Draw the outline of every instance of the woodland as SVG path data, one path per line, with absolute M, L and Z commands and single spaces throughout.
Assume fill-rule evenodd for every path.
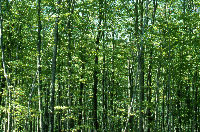
M 200 132 L 200 45 L 200 0 L 0 0 L 0 63 L 0 131 L 3 132 Z

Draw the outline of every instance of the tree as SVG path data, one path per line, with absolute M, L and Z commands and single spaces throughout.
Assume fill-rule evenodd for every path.
M 54 113 L 55 97 L 55 87 L 56 71 L 56 63 L 57 53 L 58 37 L 58 30 L 59 14 L 59 10 L 58 7 L 56 11 L 58 16 L 56 18 L 55 22 L 54 37 L 53 55 L 52 62 L 52 73 L 51 88 L 51 99 L 50 112 L 51 110 L 50 115 L 50 131 L 53 132 L 54 130 Z M 60 0 L 58 0 L 57 4 L 59 5 L 60 4 Z
M 41 0 L 38 0 L 38 39 L 37 50 L 38 54 L 37 59 L 37 64 L 38 80 L 38 88 L 39 104 L 40 120 L 40 122 L 38 122 L 40 125 L 40 131 L 42 132 L 43 130 L 43 113 L 42 108 L 43 110 L 42 105 L 42 96 L 41 98 L 42 87 L 41 72 L 41 32 L 42 28 L 40 14 L 41 16 L 41 8 L 40 6 Z

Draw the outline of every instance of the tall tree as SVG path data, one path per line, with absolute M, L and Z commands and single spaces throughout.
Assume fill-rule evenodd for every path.
M 106 94 L 107 90 L 106 79 L 107 78 L 106 75 L 106 62 L 105 47 L 107 36 L 106 26 L 107 26 L 106 22 L 107 14 L 106 10 L 104 10 L 104 15 L 103 13 L 104 17 L 103 24 L 103 29 L 104 29 L 102 33 L 103 44 L 102 49 L 103 47 L 103 69 L 102 73 L 103 71 L 102 75 L 103 73 L 102 78 L 102 104 L 103 110 L 102 117 L 103 125 L 102 123 L 103 127 L 103 131 L 106 131 L 107 125 L 107 92 Z M 104 9 L 107 9 L 107 1 L 105 0 L 104 3 Z
M 138 45 L 138 63 L 139 79 L 139 83 L 140 97 L 139 95 L 140 102 L 140 106 L 139 110 L 140 112 L 139 123 L 140 121 L 139 126 L 139 131 L 142 132 L 144 131 L 144 49 L 143 42 L 144 44 L 143 36 L 144 32 L 143 17 L 143 10 L 144 12 L 143 5 L 143 0 L 141 0 L 139 1 L 140 17 L 140 33 L 139 31 L 141 38 L 141 40 Z M 137 0 L 136 3 L 137 5 Z
M 72 96 L 74 95 L 73 92 L 74 86 L 72 80 L 73 71 L 72 62 L 72 57 L 73 57 L 72 55 L 74 47 L 73 46 L 73 39 L 72 37 L 73 33 L 72 35 L 73 29 L 73 19 L 74 7 L 75 1 L 73 0 L 69 0 L 67 1 L 68 5 L 68 13 L 70 14 L 68 18 L 67 28 L 68 32 L 68 69 L 69 67 L 68 74 L 69 78 L 68 82 L 69 92 L 69 96 L 70 96 L 68 104 L 71 108 L 72 110 L 73 108 L 73 104 L 74 106 L 73 101 L 74 97 Z M 69 129 L 73 129 L 74 127 L 74 120 L 75 119 L 71 118 L 69 120 Z M 74 113 L 71 111 L 69 111 L 69 114 L 71 115 Z
M 1 53 L 2 55 L 1 56 L 4 74 L 5 79 L 6 77 L 6 82 L 8 90 L 8 116 L 7 120 L 8 124 L 7 125 L 7 131 L 10 132 L 12 131 L 12 107 L 11 109 L 12 105 L 11 107 L 12 103 L 11 105 L 12 97 L 12 87 L 14 86 L 11 86 L 10 78 L 8 73 L 5 57 L 5 47 L 3 39 L 3 16 L 2 5 L 2 1 L 0 1 L 0 15 L 1 13 L 0 20 L 0 37 Z M 9 4 L 7 0 L 7 6 L 8 8 L 8 4 Z
M 41 0 L 38 0 L 38 37 L 37 50 L 38 54 L 37 59 L 37 64 L 38 80 L 38 92 L 39 100 L 38 105 L 39 103 L 40 120 L 39 125 L 40 123 L 40 132 L 44 131 L 43 130 L 43 118 L 42 103 L 42 98 L 41 94 L 42 90 L 42 85 L 41 70 L 41 32 L 42 28 L 41 21 Z
M 103 15 L 102 12 L 102 7 L 103 3 L 101 0 L 99 1 L 98 2 L 99 7 L 98 5 L 99 10 L 98 8 L 99 14 L 99 21 L 97 29 L 98 29 L 95 45 L 96 49 L 95 58 L 95 63 L 93 75 L 94 82 L 93 89 L 93 120 L 94 126 L 96 131 L 100 131 L 98 130 L 99 128 L 99 126 L 97 114 L 97 109 L 98 103 L 97 99 L 98 85 L 98 75 L 97 75 L 99 71 L 98 66 L 99 68 L 98 63 L 98 55 L 100 43 L 101 33 L 102 33 L 101 31 L 102 15 Z
M 50 102 L 51 100 L 50 109 L 50 131 L 53 132 L 54 130 L 54 114 L 55 98 L 55 87 L 56 71 L 56 63 L 57 53 L 58 37 L 58 31 L 59 15 L 59 8 L 57 5 L 56 12 L 57 16 L 55 20 L 54 38 L 53 52 L 52 65 L 52 73 L 51 88 L 51 98 Z M 60 4 L 60 0 L 58 0 L 57 4 L 59 5 Z

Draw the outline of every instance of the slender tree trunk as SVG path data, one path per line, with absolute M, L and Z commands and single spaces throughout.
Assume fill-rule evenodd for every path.
M 41 0 L 38 0 L 38 39 L 37 50 L 38 54 L 37 59 L 37 63 L 38 79 L 38 88 L 39 104 L 39 111 L 40 115 L 39 120 L 39 126 L 40 132 L 43 132 L 43 118 L 42 103 L 42 98 L 41 94 L 42 90 L 42 86 L 41 71 L 41 32 L 42 28 L 41 21 L 40 17 L 41 19 L 40 11 L 41 13 L 41 8 L 40 3 L 41 5 Z
M 160 73 L 161 63 L 159 59 L 157 71 L 156 83 L 157 81 L 156 92 L 156 112 L 155 116 L 156 114 L 155 121 L 155 129 L 154 130 L 156 131 L 160 129 L 161 128 L 160 125 L 160 116 L 159 112 L 160 98 L 159 100 L 160 96 L 160 93 L 159 95 L 160 89 L 159 91 L 160 85 Z M 161 58 L 161 55 L 160 56 Z
M 98 86 L 98 69 L 99 71 L 98 66 L 98 56 L 99 48 L 101 33 L 100 27 L 102 22 L 102 1 L 100 0 L 99 3 L 99 17 L 98 32 L 96 40 L 96 48 L 95 63 L 93 75 L 94 82 L 93 89 L 93 123 L 96 131 L 99 131 L 99 126 L 97 114 L 97 110 L 98 102 L 97 98 Z
M 103 68 L 102 83 L 102 96 L 103 100 L 102 103 L 103 111 L 102 115 L 103 127 L 102 127 L 104 132 L 105 129 L 106 131 L 106 122 L 107 118 L 106 120 L 106 113 L 107 115 L 105 107 L 106 102 L 105 97 L 105 80 L 106 82 L 105 77 L 105 51 L 104 53 L 105 49 L 105 39 L 104 41 L 105 37 L 105 35 L 104 37 L 105 33 L 104 31 L 102 36 L 103 38 Z
M 161 131 L 165 132 L 165 92 L 166 94 L 165 86 L 163 86 L 163 91 L 162 104 L 162 124 Z
M 193 85 L 194 99 L 194 105 L 193 103 L 194 106 L 193 107 L 194 111 L 193 118 L 194 116 L 193 121 L 193 125 L 194 123 L 193 128 L 194 132 L 197 132 L 198 130 L 198 117 L 197 119 L 198 115 L 197 117 L 198 113 L 198 104 L 197 106 L 198 102 L 197 98 L 198 96 L 198 88 L 197 84 L 198 76 L 198 69 L 196 66 L 193 79 Z
M 63 65 L 63 61 L 61 57 L 62 56 L 58 56 L 57 58 L 57 62 L 60 62 L 57 67 L 58 67 L 57 70 L 58 76 L 57 80 L 58 78 L 58 92 L 57 90 L 58 96 L 56 96 L 56 105 L 60 107 L 64 104 L 62 104 L 62 99 L 61 99 L 64 94 L 62 93 L 63 91 L 62 87 L 63 88 L 62 76 L 63 70 L 62 72 L 62 67 L 64 64 Z M 61 121 L 62 117 L 62 109 L 58 109 L 58 111 L 56 117 L 57 118 L 56 121 L 56 130 L 57 132 L 61 132 L 62 126 L 62 119 Z M 58 49 L 61 49 L 61 45 L 59 42 L 58 47 Z M 58 54 L 61 54 L 59 51 Z
M 103 22 L 105 31 L 104 29 L 102 33 L 103 41 L 103 68 L 102 83 L 102 99 L 103 97 L 102 106 L 103 110 L 102 117 L 102 121 L 103 121 L 102 125 L 103 131 L 106 131 L 107 129 L 107 101 L 106 96 L 107 96 L 106 92 L 107 92 L 106 86 L 107 88 L 106 83 L 106 60 L 105 49 L 105 45 L 107 37 L 106 32 L 107 34 L 106 29 L 106 25 L 107 27 L 106 20 L 106 11 L 104 11 L 104 20 Z M 107 7 L 106 0 L 105 0 L 104 7 L 105 10 Z
M 82 72 L 83 72 L 81 76 L 80 89 L 79 105 L 80 105 L 79 115 L 78 119 L 79 117 L 78 123 L 79 127 L 80 127 L 78 131 L 81 132 L 82 128 L 81 123 L 82 125 L 82 121 L 83 115 L 82 116 L 83 110 L 83 106 L 82 108 L 83 102 L 83 95 L 84 83 L 86 83 L 82 81 L 84 81 L 84 77 L 85 75 L 84 74 L 85 70 L 84 72 L 85 68 L 85 59 L 84 61 L 85 55 L 84 57 L 85 49 L 84 51 L 82 46 L 81 48 L 82 54 L 81 54 L 82 68 Z
M 4 100 L 2 95 L 3 95 L 4 90 L 6 87 L 6 80 L 4 76 L 2 75 L 0 75 L 0 106 L 6 107 L 5 106 Z M 0 122 L 1 123 L 2 123 L 0 127 L 0 130 L 4 131 L 3 130 L 3 118 L 5 118 L 5 116 L 1 110 L 0 115 L 1 113 Z
M 168 38 L 169 38 L 168 42 L 169 40 L 168 44 L 169 42 L 168 47 L 168 72 L 167 85 L 168 95 L 167 93 L 168 102 L 168 106 L 167 110 L 168 109 L 167 113 L 167 117 L 168 123 L 167 121 L 168 127 L 168 131 L 171 132 L 171 67 L 172 69 L 171 65 L 172 61 L 171 63 L 171 49 L 170 34 L 169 25 L 167 21 Z M 169 11 L 170 13 L 170 10 Z
M 52 72 L 51 87 L 51 94 L 50 103 L 51 101 L 50 108 L 50 132 L 54 132 L 54 113 L 55 97 L 55 87 L 56 71 L 56 63 L 57 53 L 58 37 L 58 17 L 57 17 L 55 22 L 54 37 L 53 55 L 52 64 Z M 59 16 L 59 9 L 57 9 L 57 13 Z M 60 0 L 58 0 L 58 4 L 60 4 Z M 58 6 L 57 8 L 59 8 Z
M 133 110 L 132 106 L 134 102 L 134 96 L 135 92 L 134 94 L 133 79 L 133 65 L 131 60 L 135 60 L 134 59 L 130 59 L 129 57 L 128 64 L 128 72 L 129 76 L 128 77 L 129 82 L 128 86 L 129 84 L 130 94 L 130 98 L 131 106 L 130 104 L 131 109 L 130 107 L 130 113 L 127 113 L 130 115 L 129 126 L 130 131 L 133 131 L 133 126 L 134 126 L 133 122 L 134 116 L 133 116 L 130 114 Z M 132 52 L 134 51 L 131 51 L 131 58 L 133 58 L 133 53 Z M 131 36 L 130 39 L 132 39 Z
M 60 106 L 62 105 L 61 100 L 62 93 L 62 89 L 61 86 L 62 88 L 61 83 L 60 81 L 58 83 L 58 94 L 57 101 L 57 105 Z M 61 132 L 61 119 L 62 113 L 61 115 L 62 111 L 63 110 L 59 110 L 57 114 L 57 131 L 60 132 Z M 58 72 L 63 73 L 61 72 L 60 71 L 60 67 L 59 65 Z M 60 80 L 61 80 L 61 77 L 59 76 L 58 80 Z
M 137 45 L 137 49 L 139 49 L 138 38 L 139 40 L 139 15 L 138 11 L 139 13 L 138 9 L 139 3 L 138 5 L 138 0 L 136 0 L 135 5 L 135 13 L 134 11 L 135 17 L 135 36 L 136 40 L 135 41 L 135 45 Z M 138 92 L 139 90 L 138 87 L 139 89 L 138 85 L 139 71 L 140 73 L 139 69 L 139 65 L 137 68 L 136 78 L 135 76 L 136 80 L 135 83 L 135 92 L 136 92 L 135 94 L 136 102 L 138 102 Z M 135 122 L 135 130 L 138 131 L 139 131 L 138 127 L 139 123 L 138 119 L 140 118 L 138 117 Z M 139 56 L 139 51 L 137 51 L 137 56 Z M 139 109 L 137 108 L 136 108 L 135 112 Z M 139 63 L 139 58 L 137 58 L 137 59 Z
M 12 130 L 12 116 L 13 118 L 12 111 L 12 97 L 13 85 L 12 87 L 10 78 L 9 74 L 10 76 L 9 72 L 12 72 L 12 65 L 11 68 L 8 69 L 7 64 L 6 66 L 6 62 L 7 61 L 3 60 L 3 56 L 2 58 L 4 67 L 4 76 L 6 75 L 7 77 L 6 78 L 8 90 L 8 95 L 7 93 L 8 97 L 8 122 L 7 120 L 8 124 L 8 132 L 11 132 Z M 8 29 L 8 40 L 7 45 L 11 44 L 10 45 L 14 44 L 12 42 L 12 35 L 11 26 L 9 26 Z M 10 9 L 10 5 L 8 0 L 6 0 L 6 10 L 8 14 L 11 14 Z M 7 48 L 8 56 L 8 60 L 11 60 L 12 56 L 12 52 L 13 50 L 9 48 Z M 5 58 L 5 51 L 3 51 L 2 49 L 2 54 L 4 54 L 4 58 Z M 4 50 L 5 50 L 5 46 L 3 43 Z M 2 31 L 3 33 L 3 28 Z M 2 17 L 3 19 L 3 16 Z
M 115 80 L 115 74 L 114 69 L 115 71 L 114 67 L 115 68 L 114 64 L 115 62 L 114 58 L 115 59 L 114 55 L 115 49 L 115 39 L 114 41 L 115 37 L 115 32 L 113 28 L 112 35 L 112 58 L 111 56 L 112 60 L 111 62 L 112 64 L 111 80 L 111 84 L 110 97 L 110 106 L 111 116 L 114 116 L 114 94 L 115 82 L 114 78 Z M 111 129 L 109 130 L 114 131 L 114 119 L 111 119 L 110 127 Z
M 149 105 L 147 109 L 147 113 L 148 125 L 147 132 L 151 132 L 152 124 L 153 118 L 152 120 L 151 106 L 151 102 L 152 96 L 151 98 L 152 94 L 152 55 L 153 53 L 151 48 L 150 54 L 150 58 L 148 72 L 147 80 L 148 94 L 147 98 L 148 104 Z
M 50 107 L 49 103 L 50 99 L 49 95 L 50 93 L 50 87 L 51 89 L 50 84 L 49 82 L 46 87 L 45 94 L 45 105 L 44 110 L 45 108 L 44 113 L 44 118 L 45 116 L 44 120 L 45 124 L 44 127 L 44 131 L 47 132 L 49 129 L 49 125 L 50 121 L 49 112 L 48 112 Z
M 81 131 L 82 127 L 81 129 L 82 120 L 82 116 L 83 118 L 82 113 L 82 108 L 83 102 L 82 98 L 83 94 L 84 83 L 82 82 L 80 84 L 80 91 L 79 104 L 80 105 L 79 116 L 78 124 L 80 128 L 78 129 L 80 129 L 79 132 L 81 132 Z M 84 75 L 82 73 L 81 77 L 82 81 L 84 78 Z M 82 68 L 84 71 L 85 67 L 84 64 L 82 64 Z
M 97 56 L 98 52 L 98 48 L 100 36 L 98 34 L 98 37 L 96 41 L 96 46 L 97 44 L 95 59 L 95 64 L 93 76 L 94 81 L 93 92 L 93 120 L 94 126 L 96 131 L 98 131 L 99 126 L 97 116 L 97 102 L 98 104 L 97 99 L 97 92 L 98 88 L 97 90 L 98 82 L 98 76 L 97 78 L 98 70 L 98 54 Z
M 3 90 L 5 87 L 6 80 L 5 80 L 4 76 L 0 76 L 0 105 L 4 106 L 3 105 L 5 104 L 2 103 L 3 97 L 2 99 L 3 91 Z
M 141 31 L 141 35 L 142 39 L 138 48 L 139 55 L 138 56 L 138 61 L 139 77 L 139 81 L 140 97 L 140 110 L 139 110 L 140 112 L 139 123 L 140 121 L 139 126 L 139 131 L 142 132 L 144 131 L 144 103 L 143 105 L 144 101 L 144 53 L 143 38 L 143 31 Z M 143 19 L 143 0 L 140 0 L 140 26 L 142 30 L 144 30 Z
M 72 28 L 73 24 L 72 26 L 73 19 L 72 16 L 74 12 L 74 2 L 76 1 L 72 0 L 68 0 L 68 11 L 70 14 L 69 19 L 67 24 L 68 30 L 68 65 L 69 69 L 68 73 L 69 72 L 68 76 L 69 76 L 69 86 L 68 84 L 69 90 L 69 96 L 70 96 L 68 104 L 70 107 L 71 109 L 73 106 L 73 99 L 74 99 L 73 94 L 74 90 L 73 92 L 73 85 L 72 83 L 74 82 L 70 81 L 71 80 L 72 80 L 73 69 L 72 64 L 72 53 L 71 55 L 72 49 L 72 34 L 73 26 Z M 75 119 L 70 118 L 69 121 L 69 129 L 73 129 L 75 121 L 73 120 Z M 74 111 L 69 111 L 69 114 L 72 114 L 73 112 Z
M 8 116 L 8 120 L 7 131 L 10 132 L 12 131 L 12 126 L 11 119 L 12 121 L 11 106 L 11 99 L 12 101 L 11 95 L 12 95 L 11 91 L 12 87 L 10 81 L 10 79 L 7 72 L 8 72 L 7 69 L 7 67 L 5 61 L 5 56 L 4 51 L 5 53 L 4 49 L 5 49 L 3 42 L 3 15 L 2 11 L 3 13 L 2 8 L 2 0 L 0 0 L 0 42 L 1 50 L 2 56 L 1 54 L 3 67 L 4 75 L 4 76 L 6 79 L 8 90 L 8 99 L 9 105 Z
M 155 116 L 155 127 L 156 128 L 152 129 L 157 131 L 159 128 L 158 129 L 159 125 L 158 127 L 159 123 L 158 124 L 159 120 L 159 114 L 158 110 L 160 109 L 158 109 L 159 103 L 159 89 L 160 81 L 159 83 L 160 79 L 159 81 L 160 77 L 160 60 L 158 63 L 157 80 L 156 78 L 157 85 L 155 91 L 156 91 L 155 95 L 156 93 L 156 103 L 155 107 L 156 105 Z M 152 22 L 154 26 L 155 20 L 157 18 L 155 18 L 157 7 L 157 0 L 153 0 L 153 10 L 152 17 L 153 19 Z M 152 55 L 151 53 L 151 60 L 153 56 Z

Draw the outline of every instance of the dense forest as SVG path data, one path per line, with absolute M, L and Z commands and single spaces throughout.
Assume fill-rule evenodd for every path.
M 86 132 L 200 132 L 200 35 L 200 4 L 199 0 L 0 0 L 0 43 L 1 49 L 0 66 L 0 132 L 6 132 Z

